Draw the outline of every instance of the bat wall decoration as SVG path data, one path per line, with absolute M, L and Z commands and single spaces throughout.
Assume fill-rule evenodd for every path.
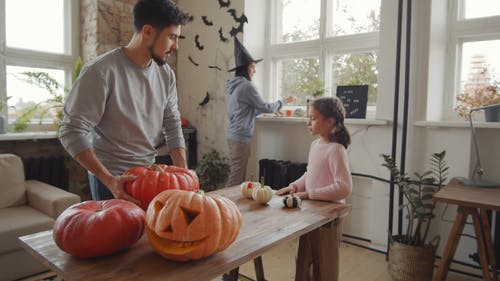
M 222 27 L 221 27 L 218 32 L 219 36 L 219 40 L 223 42 L 227 42 L 229 40 L 225 37 L 224 37 L 222 29 Z
M 221 71 L 223 70 L 219 67 L 217 66 L 210 65 L 209 67 L 208 65 L 208 68 L 215 69 Z
M 206 92 L 206 96 L 204 97 L 203 101 L 199 103 L 200 106 L 204 106 L 205 105 L 209 102 L 210 98 L 209 94 L 210 93 Z
M 231 28 L 230 35 L 233 37 L 235 37 L 239 32 L 243 32 L 244 24 L 239 24 L 239 26 L 237 28 L 233 27 Z
M 200 51 L 204 49 L 204 46 L 200 44 L 202 43 L 199 42 L 199 35 L 196 35 L 195 38 L 195 44 L 198 49 L 199 51 L 200 49 Z
M 207 17 L 208 16 L 202 16 L 202 20 L 205 25 L 207 26 L 211 26 L 213 25 L 213 21 L 209 21 Z
M 199 66 L 198 62 L 197 64 L 190 56 L 188 58 L 191 63 L 196 66 Z
M 223 0 L 218 0 L 220 7 L 221 8 L 229 7 L 231 3 L 230 0 L 225 1 Z
M 236 22 L 241 24 L 246 23 L 248 23 L 248 20 L 245 14 L 243 12 L 242 15 L 239 17 L 237 17 L 235 9 L 228 9 L 228 13 L 232 16 L 235 21 Z

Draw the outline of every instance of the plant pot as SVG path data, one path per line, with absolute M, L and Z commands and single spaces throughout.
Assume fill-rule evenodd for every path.
M 393 236 L 393 241 L 391 242 L 388 261 L 388 267 L 390 275 L 394 281 L 431 281 L 433 277 L 435 254 L 437 246 L 428 245 L 424 247 L 407 245 L 399 242 L 399 236 Z
M 500 122 L 500 106 L 495 106 L 493 107 L 488 107 L 484 109 L 485 121 L 488 122 Z

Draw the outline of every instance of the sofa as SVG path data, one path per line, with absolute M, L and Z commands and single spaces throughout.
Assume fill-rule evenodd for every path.
M 79 196 L 42 182 L 34 180 L 25 180 L 23 163 L 20 157 L 12 154 L 0 154 L 0 281 L 14 280 L 50 270 L 23 249 L 18 237 L 42 231 L 51 229 L 55 220 L 65 209 L 81 200 Z

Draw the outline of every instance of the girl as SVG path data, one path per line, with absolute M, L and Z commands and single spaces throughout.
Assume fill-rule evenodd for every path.
M 341 102 L 337 97 L 331 98 L 320 98 L 313 101 L 310 107 L 309 113 L 308 128 L 312 135 L 317 135 L 320 137 L 312 142 L 309 153 L 307 170 L 303 176 L 288 186 L 277 191 L 276 195 L 283 195 L 289 193 L 293 193 L 303 199 L 321 200 L 344 203 L 346 197 L 352 192 L 352 179 L 349 168 L 346 149 L 350 143 L 350 135 L 344 124 L 345 110 Z

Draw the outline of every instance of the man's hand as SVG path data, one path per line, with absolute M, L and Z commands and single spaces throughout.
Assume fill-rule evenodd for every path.
M 136 179 L 136 176 L 130 175 L 123 175 L 121 176 L 115 176 L 110 178 L 107 182 L 103 182 L 106 186 L 111 192 L 115 198 L 127 200 L 132 202 L 138 205 L 141 203 L 137 200 L 127 193 L 125 191 L 125 183 L 129 181 L 132 181 Z

